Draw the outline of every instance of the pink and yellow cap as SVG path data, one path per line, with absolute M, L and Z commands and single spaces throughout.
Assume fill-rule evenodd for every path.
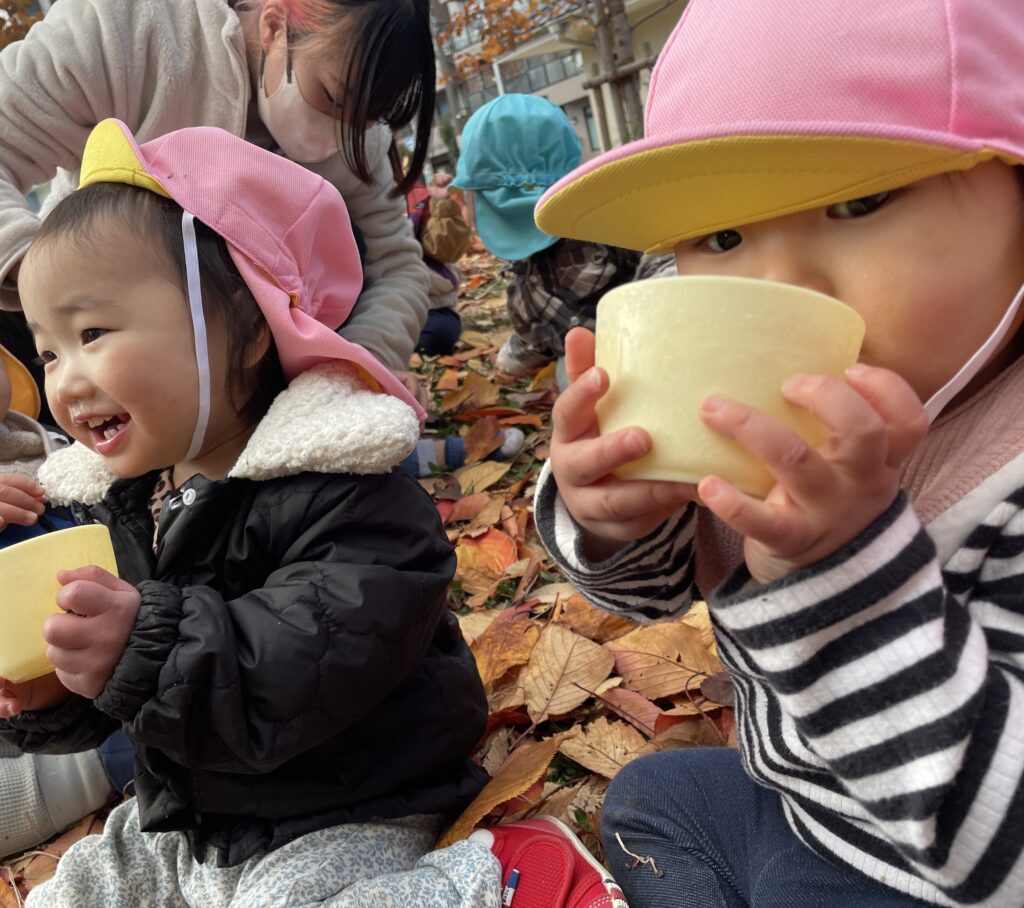
M 367 350 L 335 333 L 351 313 L 362 285 L 362 269 L 346 206 L 335 186 L 303 167 L 220 129 L 209 127 L 186 128 L 138 145 L 125 123 L 110 118 L 94 127 L 83 153 L 80 188 L 96 183 L 123 183 L 138 186 L 173 200 L 225 239 L 230 254 L 269 325 L 287 380 L 322 362 L 345 361 L 358 368 L 371 387 L 401 398 L 423 419 L 423 409 L 396 377 Z
M 939 173 L 967 169 L 994 157 L 1012 164 L 1024 162 L 1024 98 L 1020 74 L 1024 53 L 1024 1 L 1007 0 L 691 0 L 658 59 L 652 78 L 645 111 L 645 137 L 591 160 L 548 189 L 534 211 L 538 226 L 548 233 L 653 252 L 670 251 L 680 240 L 894 188 Z

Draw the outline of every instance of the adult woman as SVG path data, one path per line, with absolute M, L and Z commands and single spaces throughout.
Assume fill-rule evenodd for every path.
M 365 244 L 365 287 L 343 334 L 366 347 L 394 372 L 404 369 L 427 314 L 427 274 L 405 215 L 403 193 L 417 176 L 425 157 L 434 100 L 435 69 L 426 0 L 62 0 L 28 36 L 0 52 L 0 309 L 19 310 L 16 288 L 17 267 L 40 223 L 22 197 L 31 186 L 54 179 L 54 200 L 76 186 L 80 156 L 91 127 L 107 116 L 125 121 L 141 142 L 187 126 L 217 126 L 269 148 L 274 147 L 328 179 L 340 190 Z M 390 132 L 415 120 L 417 140 L 409 176 L 396 186 Z M 0 324 L 0 340 L 21 356 L 32 355 L 20 317 L 5 315 Z

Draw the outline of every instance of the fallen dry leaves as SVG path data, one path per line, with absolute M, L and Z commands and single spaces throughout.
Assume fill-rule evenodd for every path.
M 599 814 L 608 783 L 623 765 L 647 753 L 668 748 L 733 744 L 732 686 L 718 661 L 708 611 L 699 603 L 680 621 L 643 627 L 595 608 L 566 582 L 546 555 L 532 524 L 532 493 L 550 441 L 550 409 L 557 395 L 554 363 L 525 379 L 511 382 L 495 374 L 494 355 L 509 331 L 505 313 L 501 267 L 478 247 L 460 264 L 468 279 L 459 296 L 465 331 L 454 355 L 415 361 L 414 366 L 433 392 L 435 419 L 427 428 L 439 438 L 456 432 L 466 438 L 467 464 L 453 473 L 439 474 L 420 481 L 433 498 L 457 555 L 457 572 L 448 597 L 484 679 L 491 716 L 476 756 L 492 776 L 490 784 L 445 833 L 442 845 L 463 838 L 477 825 L 548 813 L 570 824 L 599 858 Z M 0 908 L 16 905 L 33 884 L 51 872 L 68 842 L 63 838 L 46 847 L 46 856 L 29 854 L 0 867 Z M 518 425 L 526 435 L 526 449 L 510 463 L 485 459 L 500 443 L 501 428 Z M 101 817 L 89 817 L 66 834 L 74 840 L 103 826 Z

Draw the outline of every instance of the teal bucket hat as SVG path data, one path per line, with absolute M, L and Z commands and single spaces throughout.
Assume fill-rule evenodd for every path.
M 556 105 L 541 97 L 519 94 L 505 94 L 485 104 L 470 117 L 462 131 L 460 156 L 453 185 L 473 192 L 477 231 L 483 243 L 493 254 L 511 261 L 522 260 L 552 245 L 558 238 L 537 229 L 533 214 L 536 203 L 546 190 L 578 165 L 581 155 L 580 141 L 564 112 Z

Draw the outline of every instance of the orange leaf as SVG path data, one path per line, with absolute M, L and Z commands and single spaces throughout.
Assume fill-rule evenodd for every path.
M 441 377 L 436 384 L 436 390 L 441 391 L 456 391 L 459 385 L 460 371 L 457 369 L 447 368 L 443 373 Z
M 490 528 L 475 538 L 463 537 L 456 550 L 459 568 L 469 566 L 488 569 L 501 575 L 507 568 L 518 560 L 518 551 L 515 540 L 499 530 Z
M 527 705 L 531 718 L 538 723 L 546 718 L 564 716 L 583 703 L 603 680 L 607 678 L 614 664 L 614 656 L 602 647 L 559 626 L 549 624 L 544 630 L 530 657 L 525 680 Z
M 443 848 L 467 837 L 483 818 L 499 805 L 529 790 L 546 772 L 566 733 L 537 742 L 528 741 L 514 751 L 472 803 L 442 836 L 435 847 Z
M 481 461 L 489 454 L 501 447 L 504 440 L 496 417 L 489 416 L 473 424 L 465 437 L 465 462 L 469 464 Z
M 482 680 L 486 686 L 499 679 L 511 668 L 526 664 L 540 636 L 540 630 L 525 611 L 519 613 L 505 610 L 476 638 L 471 647 Z
M 622 636 L 637 628 L 637 624 L 627 619 L 597 609 L 584 597 L 576 592 L 562 600 L 553 622 L 567 628 L 597 643 L 603 643 Z
M 534 375 L 528 388 L 528 392 L 545 391 L 557 388 L 557 363 L 553 361 L 541 369 Z

